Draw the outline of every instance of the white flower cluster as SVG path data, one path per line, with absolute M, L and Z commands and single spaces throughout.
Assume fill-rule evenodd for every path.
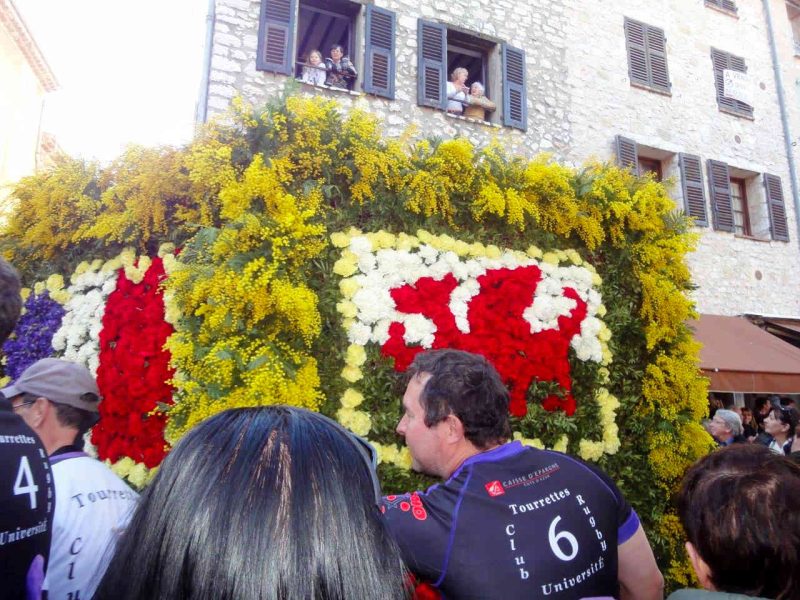
M 469 333 L 468 311 L 470 302 L 481 290 L 477 279 L 489 270 L 502 268 L 513 269 L 534 265 L 542 271 L 542 278 L 522 316 L 530 325 L 531 334 L 558 327 L 558 317 L 569 315 L 577 305 L 576 301 L 563 295 L 565 288 L 572 288 L 587 303 L 588 313 L 581 325 L 581 333 L 572 337 L 571 344 L 580 360 L 601 362 L 604 356 L 601 333 L 607 330 L 596 316 L 601 310 L 601 296 L 593 287 L 594 273 L 583 267 L 573 265 L 562 267 L 510 250 L 501 251 L 495 256 L 477 256 L 462 258 L 455 251 L 438 249 L 432 245 L 423 243 L 414 249 L 381 248 L 375 251 L 371 241 L 365 234 L 351 237 L 347 250 L 355 263 L 356 274 L 351 278 L 357 290 L 351 296 L 353 318 L 348 328 L 348 339 L 352 344 L 365 345 L 370 342 L 384 344 L 389 338 L 389 326 L 393 321 L 405 325 L 404 342 L 430 348 L 435 340 L 436 327 L 432 320 L 419 314 L 408 314 L 398 311 L 390 291 L 406 284 L 415 284 L 420 278 L 428 277 L 438 280 L 451 273 L 459 283 L 450 295 L 449 306 L 459 331 Z
M 95 377 L 99 363 L 99 335 L 102 328 L 102 320 L 107 298 L 116 286 L 117 271 L 108 264 L 101 267 L 96 263 L 81 273 L 73 276 L 72 283 L 67 290 L 70 298 L 64 306 L 65 312 L 61 326 L 53 336 L 52 345 L 65 359 L 85 365 Z

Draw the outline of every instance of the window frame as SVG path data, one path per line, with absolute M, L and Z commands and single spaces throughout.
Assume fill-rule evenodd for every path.
M 745 237 L 753 237 L 751 223 L 749 207 L 749 202 L 747 194 L 747 181 L 743 178 L 730 176 L 731 201 L 734 227 L 734 234 Z M 741 215 L 742 219 L 741 225 L 737 224 L 737 215 Z

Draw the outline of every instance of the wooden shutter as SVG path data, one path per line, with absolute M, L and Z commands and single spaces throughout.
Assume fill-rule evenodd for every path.
M 631 83 L 635 83 L 645 85 L 650 85 L 651 78 L 648 66 L 646 38 L 646 24 L 626 18 L 624 25 L 625 31 L 626 45 L 628 53 L 629 76 Z
M 526 131 L 527 127 L 526 73 L 524 50 L 518 49 L 503 42 L 502 47 L 503 103 L 503 125 L 516 128 Z
M 447 36 L 446 28 L 441 24 L 419 20 L 418 25 L 418 104 L 442 109 L 446 109 L 446 72 L 447 54 L 446 50 Z
M 394 12 L 368 4 L 366 8 L 366 36 L 365 77 L 364 92 L 373 94 L 394 100 L 395 84 L 395 41 L 396 19 Z
M 650 85 L 667 92 L 671 91 L 667 65 L 666 45 L 666 41 L 663 29 L 646 25 L 646 44 L 648 61 L 650 76 Z
M 708 160 L 707 165 L 713 222 L 714 228 L 721 231 L 734 232 L 734 224 L 730 186 L 730 177 L 727 163 L 712 160 Z
M 737 13 L 737 8 L 736 3 L 732 0 L 705 0 L 705 4 L 715 6 L 722 9 L 733 13 Z
M 261 16 L 259 30 L 257 57 L 257 69 L 290 75 L 294 72 L 293 56 L 295 17 L 297 10 L 297 0 L 261 0 Z
M 772 240 L 789 241 L 789 237 L 783 193 L 780 177 L 769 174 L 764 174 L 764 180 L 771 232 Z
M 747 71 L 744 59 L 716 49 L 712 48 L 711 53 L 717 96 L 718 106 L 729 111 L 748 116 L 753 116 L 753 108 L 749 105 L 741 101 L 730 98 L 724 96 L 724 87 L 723 70 L 730 69 L 745 73 Z
M 636 177 L 640 175 L 638 164 L 638 152 L 636 142 L 623 136 L 617 135 L 615 139 L 617 159 L 618 165 L 622 168 L 627 168 L 631 170 Z
M 684 207 L 686 214 L 694 218 L 695 225 L 702 226 L 708 226 L 708 221 L 706 209 L 706 202 L 705 189 L 703 184 L 701 160 L 698 156 L 681 153 L 679 156 L 679 162 L 684 200 Z

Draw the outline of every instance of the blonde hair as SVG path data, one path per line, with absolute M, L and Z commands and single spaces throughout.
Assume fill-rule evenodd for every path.
M 321 51 L 314 49 L 308 55 L 308 61 L 310 62 L 311 57 L 315 54 L 319 57 L 321 63 L 323 60 L 323 56 L 321 52 Z
M 467 76 L 468 76 L 468 71 L 466 68 L 462 67 L 457 67 L 459 68 L 454 69 L 452 73 L 451 74 L 451 81 L 453 81 L 457 80 L 460 74 L 462 73 Z

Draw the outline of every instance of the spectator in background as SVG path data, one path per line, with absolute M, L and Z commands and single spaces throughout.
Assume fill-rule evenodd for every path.
M 753 441 L 758 432 L 757 426 L 755 422 L 752 410 L 747 407 L 741 407 L 741 414 L 743 429 L 743 436 L 749 441 Z
M 330 58 L 325 59 L 325 65 L 327 72 L 327 77 L 325 82 L 328 86 L 341 89 L 350 89 L 357 76 L 357 71 L 348 57 L 344 55 L 343 46 L 336 44 L 330 48 Z
M 39 598 L 48 560 L 51 540 L 54 503 L 54 491 L 46 452 L 38 437 L 16 412 L 16 408 L 0 391 L 0 455 L 0 530 L 6 538 L 0 546 L 0 598 L 12 600 Z M 0 347 L 13 331 L 21 311 L 20 281 L 16 270 L 0 257 Z M 8 536 L 9 532 L 13 533 L 25 531 L 25 536 Z
M 309 53 L 308 60 L 302 71 L 302 82 L 318 86 L 325 85 L 327 73 L 321 52 L 315 49 Z
M 768 447 L 774 452 L 788 455 L 793 441 L 793 436 L 798 423 L 798 413 L 794 408 L 782 406 L 779 402 L 774 402 L 764 422 L 765 431 L 769 437 Z
M 737 444 L 719 450 L 700 459 L 685 475 L 678 501 L 679 514 L 687 536 L 686 549 L 703 590 L 681 590 L 671 594 L 668 600 L 731 600 L 756 597 L 783 600 L 800 600 L 800 466 L 758 444 Z
M 741 420 L 738 414 L 732 410 L 722 409 L 718 409 L 716 412 L 709 425 L 709 431 L 720 446 L 727 446 L 734 443 L 741 443 L 746 441 L 742 434 L 743 428 Z
M 478 82 L 473 82 L 470 87 L 470 91 L 468 99 L 469 104 L 464 108 L 464 116 L 482 120 L 486 120 L 486 113 L 494 111 L 497 105 L 485 96 L 485 89 L 482 83 Z
M 468 98 L 469 88 L 465 85 L 469 75 L 467 68 L 459 67 L 451 72 L 450 80 L 446 85 L 447 104 L 446 109 L 448 113 L 461 115 L 464 109 L 464 105 L 468 103 Z
M 400 600 L 407 597 L 404 568 L 396 545 L 385 528 L 379 512 L 380 491 L 370 447 L 329 419 L 306 410 L 282 406 L 231 409 L 207 419 L 184 436 L 165 459 L 152 483 L 146 488 L 128 529 L 124 534 L 94 600 L 204 599 L 255 600 L 259 599 Z

